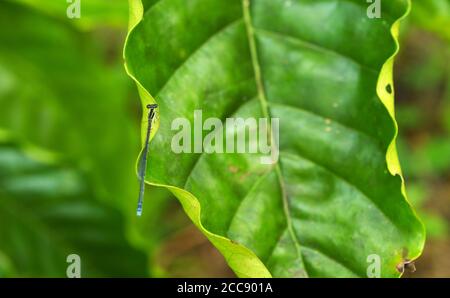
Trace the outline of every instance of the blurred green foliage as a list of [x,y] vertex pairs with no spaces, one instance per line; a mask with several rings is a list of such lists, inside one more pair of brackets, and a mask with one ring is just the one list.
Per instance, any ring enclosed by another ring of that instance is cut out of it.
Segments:
[[446,0],[412,0],[413,4],[412,15],[413,20],[415,24],[420,26],[427,30],[434,32],[438,34],[445,39],[450,40],[450,1]]
[[45,155],[44,161],[40,161],[40,154],[18,145],[16,141],[3,139],[0,148],[0,182],[1,188],[0,211],[0,248],[8,257],[12,264],[16,276],[64,276],[67,265],[64,261],[69,254],[78,254],[82,259],[82,276],[144,276],[147,270],[145,254],[131,247],[125,236],[124,216],[116,209],[102,204],[95,199],[95,185],[80,171],[59,159],[48,160],[49,154]]
[[[450,193],[445,189],[450,183],[450,66],[450,0],[413,0],[411,16],[408,21],[403,24],[402,51],[397,63],[396,79],[397,83],[397,118],[399,122],[401,136],[400,141],[400,156],[405,174],[408,180],[407,187],[410,199],[415,206],[422,206],[418,211],[427,228],[428,236],[432,239],[448,239],[450,230],[448,217],[431,206],[450,203]],[[444,198],[436,197],[436,191],[439,187],[444,189]]]
[[[81,0],[82,6],[82,17],[72,24],[82,30],[92,30],[99,27],[110,27],[122,29],[128,20],[128,0]],[[77,2],[74,0],[38,0],[11,0],[13,1],[27,5],[50,16],[63,20],[67,18],[66,13],[70,4]]]
[[174,206],[167,193],[161,190],[148,191],[145,216],[138,220],[134,212],[137,198],[137,183],[134,167],[139,148],[138,100],[132,84],[122,68],[121,51],[127,25],[127,1],[89,1],[82,4],[82,18],[69,20],[66,16],[67,1],[30,1],[20,0],[0,3],[0,155],[0,276],[65,276],[66,256],[73,253],[80,255],[83,266],[82,276],[144,276],[153,269],[150,261],[156,242],[174,228],[186,223],[182,220],[173,220],[171,224],[161,226],[163,211]]

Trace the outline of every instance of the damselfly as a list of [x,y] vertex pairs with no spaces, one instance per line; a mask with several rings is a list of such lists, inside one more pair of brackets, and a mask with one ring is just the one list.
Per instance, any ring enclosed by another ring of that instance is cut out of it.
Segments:
[[149,144],[151,132],[152,124],[153,120],[155,116],[155,111],[158,106],[157,104],[150,104],[146,106],[149,110],[148,117],[148,125],[146,133],[145,145],[139,160],[138,167],[138,177],[140,181],[140,186],[138,202],[137,209],[137,216],[142,216],[143,202],[145,187],[145,178],[147,166],[147,162],[149,149]]

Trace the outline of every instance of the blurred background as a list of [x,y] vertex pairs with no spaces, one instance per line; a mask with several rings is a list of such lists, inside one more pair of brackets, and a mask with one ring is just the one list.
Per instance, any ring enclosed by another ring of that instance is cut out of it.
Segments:
[[[157,277],[227,277],[233,275],[220,255],[188,220],[175,198],[163,189],[147,188],[144,217],[135,218],[138,184],[134,167],[140,148],[140,104],[136,89],[123,69],[122,50],[127,28],[128,8],[126,0],[82,0],[81,18],[68,19],[66,11],[69,4],[64,0],[0,0],[0,277],[66,277],[66,257],[71,254],[81,255],[82,277],[146,276]],[[402,26],[401,39],[402,48],[396,63],[396,86],[397,116],[400,128],[399,153],[407,183],[409,197],[427,227],[428,235],[423,256],[416,263],[417,271],[407,277],[450,277],[450,0],[413,0],[412,13]]]

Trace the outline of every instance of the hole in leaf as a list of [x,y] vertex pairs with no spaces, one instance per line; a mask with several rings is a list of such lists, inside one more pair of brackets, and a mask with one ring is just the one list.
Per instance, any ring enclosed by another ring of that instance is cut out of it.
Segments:
[[390,94],[392,94],[392,88],[391,84],[388,84],[386,87],[386,91]]

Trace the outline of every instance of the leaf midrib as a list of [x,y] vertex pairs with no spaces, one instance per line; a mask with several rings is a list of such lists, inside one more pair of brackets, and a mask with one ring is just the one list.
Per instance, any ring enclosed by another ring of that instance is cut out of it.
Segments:
[[[255,39],[255,29],[252,22],[250,7],[250,0],[242,0],[243,14],[250,49],[250,53],[252,61],[257,88],[259,101],[261,105],[262,112],[265,118],[269,120],[270,118],[270,114],[268,106],[268,102],[262,78],[261,68],[259,63],[258,52]],[[296,236],[291,219],[289,203],[286,191],[284,179],[281,170],[278,158],[274,167],[279,183],[281,191],[281,196],[283,203],[283,209],[286,219],[287,228],[296,248],[297,257],[301,260],[302,265],[304,266],[303,258],[300,249],[300,243]],[[271,144],[274,144],[274,139],[272,133],[271,121],[269,121],[268,129],[268,133],[270,136]],[[306,269],[304,271],[307,276]]]

